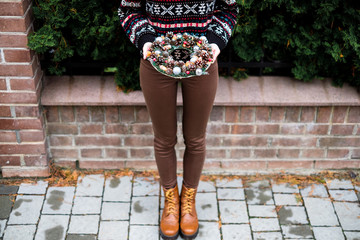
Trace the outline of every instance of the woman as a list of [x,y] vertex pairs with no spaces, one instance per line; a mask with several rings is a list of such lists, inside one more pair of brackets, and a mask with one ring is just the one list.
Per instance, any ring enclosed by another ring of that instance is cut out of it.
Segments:
[[[144,1],[138,0],[122,0],[118,13],[120,21],[129,39],[140,51],[140,84],[151,119],[154,132],[154,145],[155,157],[165,198],[165,202],[160,224],[160,233],[163,239],[176,239],[179,233],[186,239],[193,239],[197,236],[199,228],[197,215],[195,207],[195,197],[205,158],[205,136],[207,124],[214,100],[218,81],[218,72],[217,57],[220,52],[227,44],[235,25],[238,12],[238,7],[235,0],[148,0]],[[199,36],[206,36],[213,52],[213,62],[207,71],[210,74],[180,79],[183,98],[183,117],[182,121],[185,150],[183,161],[183,182],[180,197],[177,182],[177,161],[174,147],[177,142],[176,96],[178,83],[177,79],[164,75],[157,71],[146,58],[147,51],[157,36],[164,35],[171,30],[174,34],[186,32]]]

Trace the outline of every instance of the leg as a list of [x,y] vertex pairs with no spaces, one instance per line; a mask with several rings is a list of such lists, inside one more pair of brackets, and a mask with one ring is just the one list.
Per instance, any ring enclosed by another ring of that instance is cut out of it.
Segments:
[[167,188],[171,188],[175,186],[177,182],[177,174],[176,176],[177,163],[175,151],[174,147],[177,142],[176,132],[177,130],[176,105],[177,83],[176,79],[171,78],[156,71],[148,60],[140,59],[140,83],[145,99],[148,111],[151,118],[154,131],[154,147],[156,163],[159,171],[161,185]]
[[187,79],[183,79],[182,83],[183,101],[183,129],[184,141],[186,146],[183,163],[184,175],[183,180],[186,187],[195,188],[198,186],[205,158],[206,148],[206,144],[205,140],[207,123],[210,115],[215,97],[218,81],[218,65],[216,60],[210,67],[208,70],[209,75],[205,75],[197,77],[192,77]]
[[180,229],[180,233],[184,239],[195,239],[199,231],[199,225],[195,204],[195,199],[198,185],[205,159],[205,152],[206,148],[205,141],[206,128],[215,96],[218,82],[218,68],[217,61],[214,62],[208,70],[209,75],[188,78],[182,81],[183,103],[183,132],[186,148],[185,150],[183,164],[184,174],[180,200],[181,204],[180,210],[181,214]]

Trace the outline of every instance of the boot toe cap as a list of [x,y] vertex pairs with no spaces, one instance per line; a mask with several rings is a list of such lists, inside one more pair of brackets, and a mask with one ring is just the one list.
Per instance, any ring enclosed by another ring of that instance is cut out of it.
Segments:
[[191,235],[195,234],[198,230],[199,228],[198,224],[186,224],[186,223],[181,225],[181,229],[182,233],[186,234],[187,235]]
[[177,236],[179,232],[179,229],[168,229],[170,228],[162,229],[161,227],[161,230],[162,234],[166,236],[166,237],[170,237]]

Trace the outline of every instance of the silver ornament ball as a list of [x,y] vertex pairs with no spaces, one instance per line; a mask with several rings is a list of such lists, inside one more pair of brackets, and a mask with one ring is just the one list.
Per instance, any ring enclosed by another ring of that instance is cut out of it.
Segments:
[[191,62],[195,63],[198,58],[197,57],[193,57],[190,59],[190,63]]
[[173,73],[174,75],[178,75],[182,72],[181,71],[180,67],[174,67],[173,69]]
[[208,41],[209,40],[205,37],[207,36],[201,36],[200,38],[203,43],[207,43]]

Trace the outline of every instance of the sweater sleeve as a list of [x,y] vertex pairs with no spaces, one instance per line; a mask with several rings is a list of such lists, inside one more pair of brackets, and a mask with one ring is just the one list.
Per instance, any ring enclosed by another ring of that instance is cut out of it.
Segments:
[[149,41],[149,42],[153,42],[157,36],[155,30],[149,23],[144,11],[143,12],[144,7],[141,0],[122,0],[120,5],[118,9],[118,14],[120,22],[124,30],[126,35],[135,46],[142,52],[142,48],[145,43]]
[[214,14],[213,14],[211,23],[209,23],[206,35],[210,43],[215,43],[219,46],[220,50],[225,48],[232,34],[232,32],[235,26],[237,21],[237,17],[239,13],[239,9],[238,5],[235,0],[216,0],[214,10]]

